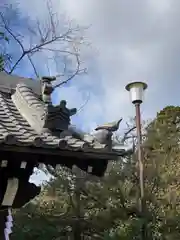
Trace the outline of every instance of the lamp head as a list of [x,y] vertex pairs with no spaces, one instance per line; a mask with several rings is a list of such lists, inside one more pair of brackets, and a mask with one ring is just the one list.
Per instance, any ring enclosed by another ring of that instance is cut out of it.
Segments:
[[143,82],[134,82],[130,83],[125,87],[128,92],[129,90],[130,94],[131,100],[133,104],[139,103],[140,105],[143,101],[143,94],[145,89],[147,89],[147,84]]

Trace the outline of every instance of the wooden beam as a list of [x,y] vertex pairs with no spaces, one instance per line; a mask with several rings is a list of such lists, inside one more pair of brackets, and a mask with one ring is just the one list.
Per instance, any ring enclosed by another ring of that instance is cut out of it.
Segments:
[[7,185],[6,192],[5,192],[3,200],[1,204],[3,206],[12,206],[18,190],[19,184],[19,180],[16,178],[11,178],[13,179],[8,179],[8,183]]

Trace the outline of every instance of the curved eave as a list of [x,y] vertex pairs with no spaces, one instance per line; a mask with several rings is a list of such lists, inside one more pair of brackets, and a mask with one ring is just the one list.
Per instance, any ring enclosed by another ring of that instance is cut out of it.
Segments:
[[125,150],[119,151],[112,151],[98,150],[78,151],[61,150],[57,149],[48,149],[32,147],[24,147],[16,146],[1,144],[0,147],[0,151],[7,152],[23,153],[28,155],[31,154],[43,155],[50,156],[59,156],[77,158],[81,159],[83,158],[97,159],[115,160],[119,158],[120,157],[124,157],[130,154],[126,151]]

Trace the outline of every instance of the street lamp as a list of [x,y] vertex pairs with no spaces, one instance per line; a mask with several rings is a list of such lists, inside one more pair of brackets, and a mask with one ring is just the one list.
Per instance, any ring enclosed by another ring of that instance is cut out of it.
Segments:
[[[140,190],[140,194],[139,209],[141,214],[143,215],[144,211],[145,204],[144,199],[144,169],[142,157],[142,142],[141,123],[140,105],[143,101],[143,94],[145,89],[147,89],[147,84],[143,82],[131,82],[133,83],[130,83],[126,86],[126,90],[130,92],[130,95],[132,103],[135,105],[136,113],[136,120],[137,138],[137,148],[138,154],[139,172]],[[142,228],[142,239],[144,239],[145,235],[145,234]]]

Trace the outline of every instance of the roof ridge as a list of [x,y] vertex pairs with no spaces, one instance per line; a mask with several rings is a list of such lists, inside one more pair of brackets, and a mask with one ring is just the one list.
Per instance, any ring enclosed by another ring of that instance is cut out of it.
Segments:
[[19,83],[18,85],[17,83],[16,91],[20,93],[18,94],[21,94],[27,102],[29,106],[30,107],[34,105],[37,107],[38,106],[43,107],[46,105],[39,99],[39,95],[37,98],[37,95],[33,92],[32,88],[27,85],[24,83]]
[[[43,107],[43,104],[40,104],[38,108],[35,105],[40,103],[40,99],[38,102],[38,99],[34,94],[31,88],[26,85],[27,84],[21,83],[19,84],[17,84],[16,91],[11,96],[11,98],[16,107],[20,113],[23,117],[29,124],[37,133],[40,133],[44,125],[44,121],[43,121],[45,113],[45,104]],[[33,102],[32,103],[32,98],[35,101]]]

